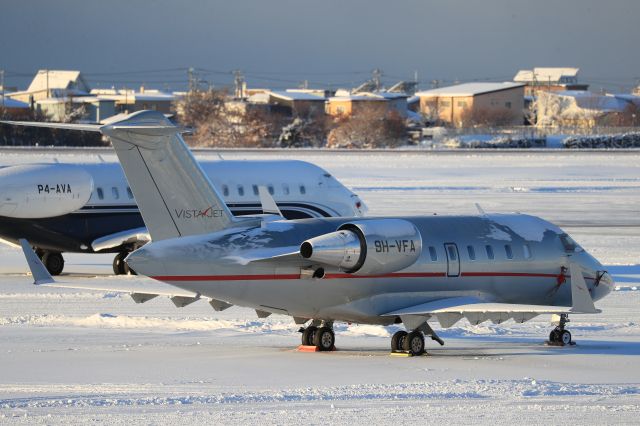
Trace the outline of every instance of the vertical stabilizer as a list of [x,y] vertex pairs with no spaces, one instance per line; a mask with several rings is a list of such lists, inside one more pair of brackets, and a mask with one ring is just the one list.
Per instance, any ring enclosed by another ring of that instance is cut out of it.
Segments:
[[178,129],[161,113],[154,111],[142,111],[128,116],[124,120],[108,123],[99,130],[110,138],[134,195],[151,237],[154,241],[177,237],[214,232],[232,226],[234,219],[224,201],[195,159],[183,140]]

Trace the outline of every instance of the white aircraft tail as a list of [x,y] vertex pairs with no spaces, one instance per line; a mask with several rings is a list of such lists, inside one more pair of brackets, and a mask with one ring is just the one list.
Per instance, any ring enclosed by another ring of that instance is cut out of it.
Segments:
[[112,122],[100,127],[100,131],[110,138],[134,195],[151,237],[154,241],[177,237],[214,232],[232,226],[234,219],[232,214],[215,188],[201,168],[184,142],[177,127],[172,124],[163,114],[153,111],[142,111],[128,116],[123,120]]

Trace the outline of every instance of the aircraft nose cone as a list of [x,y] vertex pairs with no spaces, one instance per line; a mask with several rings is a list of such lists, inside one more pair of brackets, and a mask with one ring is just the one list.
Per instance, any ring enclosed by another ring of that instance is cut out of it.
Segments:
[[141,275],[151,276],[151,277],[164,274],[164,264],[154,254],[153,250],[149,247],[146,246],[131,253],[126,257],[125,261],[129,267],[137,273]]

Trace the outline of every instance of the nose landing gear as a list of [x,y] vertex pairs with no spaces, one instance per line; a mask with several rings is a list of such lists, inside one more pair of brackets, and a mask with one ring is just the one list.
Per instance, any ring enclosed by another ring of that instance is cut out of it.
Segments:
[[[571,346],[576,344],[572,340],[571,333],[567,330],[565,328],[566,323],[570,322],[568,314],[561,314],[558,316],[554,315],[552,322],[557,324],[555,328],[551,332],[549,336],[548,344],[552,346]],[[557,319],[554,317],[558,317]]]

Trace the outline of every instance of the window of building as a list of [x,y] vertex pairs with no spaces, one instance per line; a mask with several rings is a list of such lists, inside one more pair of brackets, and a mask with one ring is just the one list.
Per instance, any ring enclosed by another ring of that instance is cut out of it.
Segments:
[[525,244],[524,246],[523,244],[523,254],[525,259],[529,259],[533,256],[531,256],[531,251],[529,245]]
[[513,259],[513,253],[511,245],[508,244],[504,246],[505,250],[506,257],[509,259]]
[[96,191],[98,198],[98,199],[103,200],[104,198],[104,196],[103,189],[99,187],[96,190]]
[[269,194],[274,195],[275,192],[274,189],[273,185],[268,185],[268,190]]
[[130,187],[127,187],[126,189],[127,195],[129,199],[133,199],[134,197],[132,191]]
[[227,197],[228,195],[229,197],[229,189],[227,185],[222,185],[222,188],[223,196]]
[[485,246],[487,257],[488,259],[492,260],[496,257],[494,257],[494,253],[493,249],[491,245],[487,245]]
[[290,192],[289,185],[285,183],[285,184],[282,185],[283,193],[285,195],[289,195]]
[[465,108],[467,105],[466,101],[462,100],[458,100],[460,101],[457,101],[457,107],[461,108]]
[[431,246],[430,245],[428,249],[429,251],[430,257],[432,261],[437,261],[437,253],[435,247]]
[[306,194],[306,189],[304,185],[300,185],[299,190],[300,190],[300,194]]
[[440,107],[450,107],[451,105],[450,101],[448,100],[440,100],[439,105],[440,103]]
[[117,187],[112,187],[112,195],[114,199],[119,199],[119,192]]
[[238,185],[237,189],[239,196],[244,196],[244,189],[243,185]]
[[505,107],[509,109],[511,109],[512,105],[513,104],[509,101],[510,102],[505,102]]
[[476,256],[474,247],[468,244],[467,249],[470,260],[476,260]]
[[256,185],[252,185],[252,187],[254,195],[258,196],[259,194],[258,186]]

